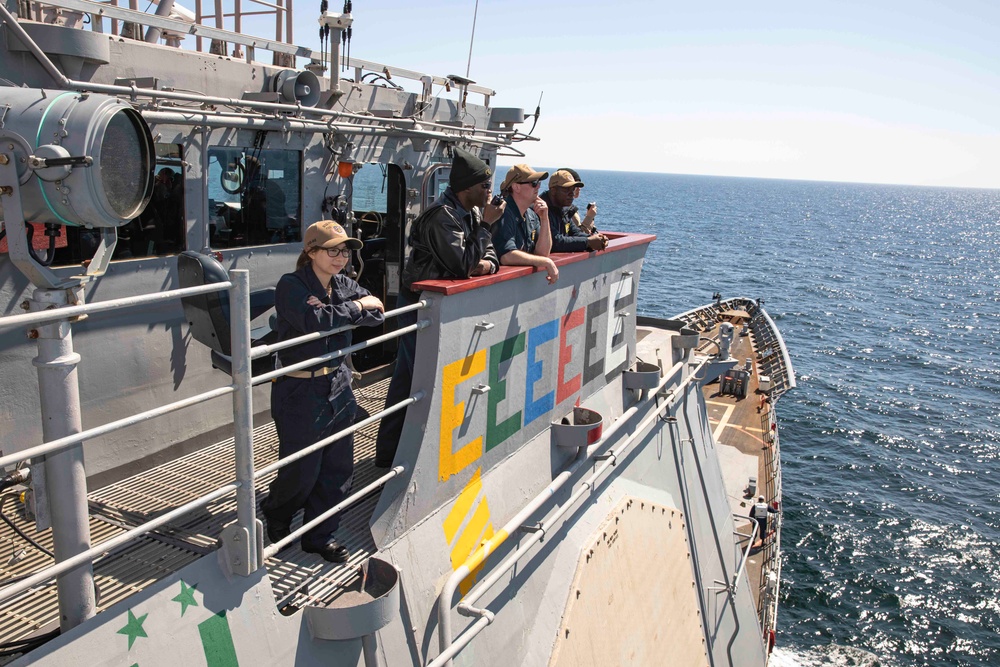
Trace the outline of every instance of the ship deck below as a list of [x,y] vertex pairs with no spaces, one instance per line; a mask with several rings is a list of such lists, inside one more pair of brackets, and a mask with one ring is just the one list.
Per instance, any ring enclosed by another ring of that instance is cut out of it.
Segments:
[[[755,334],[734,337],[732,357],[751,360],[753,369],[746,398],[719,394],[719,382],[706,385],[703,391],[718,450],[731,511],[739,517],[736,530],[748,536],[752,525],[747,516],[758,493],[769,501],[779,499],[775,484],[777,460],[770,446],[770,405],[760,403],[759,371],[769,365],[756,350],[762,347]],[[234,472],[233,442],[231,438],[89,493],[91,540],[96,545],[232,481]],[[236,521],[235,493],[102,556],[94,565],[99,612],[213,551],[224,526]],[[349,562],[339,565],[327,563],[318,556],[302,552],[297,542],[266,562],[278,607],[330,603],[358,576],[359,564],[377,551],[368,525],[380,492],[375,491],[344,514],[336,537],[352,551]],[[58,601],[54,584],[33,588],[0,606],[0,645],[43,634],[58,627]],[[7,583],[47,566],[52,559],[16,533],[6,524],[0,524],[0,575]],[[373,467],[377,421],[356,433],[354,488],[361,488],[385,472]],[[767,574],[779,554],[779,546],[773,537],[752,549],[746,568],[759,613]],[[272,421],[253,430],[255,465],[259,470],[277,460],[277,438]],[[33,524],[14,512],[10,493],[0,499],[0,510],[45,549],[52,549],[51,530],[35,534]],[[388,378],[356,391],[360,407],[371,415],[384,409]],[[704,338],[718,335],[718,322],[705,319],[699,329]],[[272,475],[257,480],[258,503],[264,496]],[[749,477],[757,477],[756,493],[747,493]]]
[[[91,541],[96,545],[231,482],[234,474],[233,442],[231,438],[89,493]],[[99,612],[212,551],[224,527],[236,521],[235,492],[203,508],[102,556],[94,564]],[[304,553],[296,542],[265,563],[279,607],[329,602],[357,577],[359,565],[376,551],[368,524],[380,493],[376,491],[345,512],[336,536],[352,553],[347,564],[330,564],[317,555]],[[58,601],[54,583],[27,591],[0,606],[0,645],[42,634],[58,627]],[[6,583],[50,565],[51,558],[2,523],[0,529],[0,576]],[[374,467],[375,437],[379,426],[377,421],[356,433],[354,488],[361,488],[386,472]],[[277,461],[278,443],[273,421],[254,429],[255,468],[259,469]],[[355,391],[360,407],[371,415],[383,410],[389,378]],[[52,550],[51,530],[35,533],[33,523],[18,515],[6,496],[2,498],[4,515],[46,549]],[[264,498],[273,473],[257,481],[257,502]],[[292,528],[302,525],[300,513]]]
[[[737,368],[745,368],[747,360],[752,368],[745,398],[720,394],[721,382],[706,384],[703,390],[708,416],[718,448],[724,483],[738,533],[744,535],[744,549],[754,526],[748,515],[758,496],[763,495],[768,503],[780,500],[780,492],[776,485],[778,461],[773,449],[771,395],[760,389],[761,370],[771,371],[771,364],[765,364],[760,351],[767,348],[757,339],[757,332],[751,329],[749,335],[739,335],[741,326],[737,326],[730,353],[738,361]],[[769,535],[757,539],[750,549],[746,570],[759,617],[763,612],[762,603],[767,573],[776,566],[775,561],[780,555],[777,533],[773,533],[775,514],[769,520]],[[706,318],[700,332],[702,338],[718,338],[721,321],[710,321]],[[706,341],[699,348],[702,353],[713,352],[714,345]],[[750,478],[756,479],[756,488],[750,491]]]

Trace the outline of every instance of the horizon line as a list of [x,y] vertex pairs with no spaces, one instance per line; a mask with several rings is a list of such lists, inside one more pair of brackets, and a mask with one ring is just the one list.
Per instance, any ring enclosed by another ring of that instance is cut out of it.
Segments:
[[[692,173],[649,171],[622,169],[596,169],[584,167],[574,168],[580,171],[604,172],[682,176],[743,179],[752,180],[789,181],[795,182],[826,183],[857,185],[870,185],[893,186],[921,188],[943,188],[1000,191],[1000,185],[994,186],[960,185],[928,184],[918,184],[901,182],[879,181],[859,181],[828,179],[741,175],[727,174]],[[502,164],[498,162],[497,167],[498,176],[501,167],[508,168],[516,163]],[[542,169],[555,170],[559,168],[542,165]]]

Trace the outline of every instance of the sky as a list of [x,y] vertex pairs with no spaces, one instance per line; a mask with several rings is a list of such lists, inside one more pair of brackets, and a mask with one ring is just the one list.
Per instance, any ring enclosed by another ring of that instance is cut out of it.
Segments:
[[[561,1],[480,0],[469,77],[499,92],[490,104],[533,111],[541,95],[541,113],[535,133],[542,141],[518,143],[528,164],[596,169],[841,181],[1000,188],[1000,3],[995,0],[875,0],[678,2],[674,0]],[[354,0],[351,56],[443,76],[465,74],[476,0]],[[302,0],[295,2],[295,43],[318,49],[316,10]],[[330,11],[340,11],[343,3],[331,0]],[[501,158],[502,165],[523,160]]]

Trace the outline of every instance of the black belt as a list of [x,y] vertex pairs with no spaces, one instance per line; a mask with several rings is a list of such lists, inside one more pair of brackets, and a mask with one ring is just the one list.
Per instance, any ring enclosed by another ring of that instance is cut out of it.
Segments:
[[299,371],[293,371],[286,374],[286,377],[290,377],[300,379],[310,379],[316,377],[325,376],[334,373],[340,366],[334,366],[332,367],[325,367],[315,370],[309,371],[305,370]]

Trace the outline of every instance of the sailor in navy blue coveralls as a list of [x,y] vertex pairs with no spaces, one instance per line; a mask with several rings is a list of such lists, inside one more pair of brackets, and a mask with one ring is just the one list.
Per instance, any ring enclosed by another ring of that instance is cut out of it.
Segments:
[[[278,337],[280,341],[348,325],[372,326],[384,321],[382,303],[353,280],[340,273],[349,261],[349,248],[361,247],[360,240],[348,238],[342,227],[329,220],[309,227],[296,272],[283,275],[277,285],[275,295]],[[351,388],[351,373],[344,356],[280,378],[272,384],[271,409],[279,440],[279,456],[284,458],[353,425],[357,404]],[[304,510],[303,523],[307,523],[343,500],[349,493],[353,476],[353,435],[349,435],[279,470],[261,507],[267,521],[268,537],[274,542],[288,535],[293,516],[300,509]],[[321,554],[327,561],[344,562],[349,555],[346,549],[334,541],[332,535],[339,525],[339,515],[334,515],[306,533],[301,540],[302,551]],[[279,365],[284,367],[351,345],[351,334],[349,330],[277,352]]]

